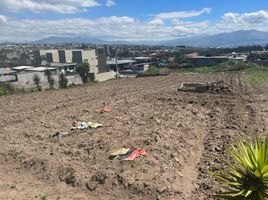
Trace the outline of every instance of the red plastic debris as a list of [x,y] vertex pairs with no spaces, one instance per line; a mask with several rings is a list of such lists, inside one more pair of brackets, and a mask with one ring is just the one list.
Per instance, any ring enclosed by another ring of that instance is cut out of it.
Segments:
[[144,150],[140,149],[137,149],[133,151],[129,156],[130,157],[128,157],[123,160],[133,160],[137,157],[141,155],[146,155],[146,152]]
[[109,106],[104,106],[103,111],[104,112],[111,112],[111,108],[110,110]]

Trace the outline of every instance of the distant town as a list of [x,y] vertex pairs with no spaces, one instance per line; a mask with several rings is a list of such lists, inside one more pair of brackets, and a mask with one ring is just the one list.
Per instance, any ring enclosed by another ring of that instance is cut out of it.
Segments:
[[44,44],[40,45],[26,44],[0,44],[0,82],[9,82],[17,88],[22,89],[29,89],[35,87],[34,77],[38,75],[39,83],[43,89],[49,88],[49,82],[46,76],[47,70],[55,82],[54,87],[59,89],[59,78],[61,74],[65,75],[69,85],[75,85],[84,83],[76,71],[76,66],[82,63],[87,63],[89,66],[89,78],[91,82],[101,82],[116,78],[131,77],[135,77],[143,73],[151,67],[174,69],[216,66],[218,64],[223,63],[229,60],[235,60],[243,62],[251,62],[267,66],[268,64],[268,46],[248,46],[233,48],[198,48],[183,46],[163,46],[129,45],[106,45],[66,43],[62,44],[48,45]]

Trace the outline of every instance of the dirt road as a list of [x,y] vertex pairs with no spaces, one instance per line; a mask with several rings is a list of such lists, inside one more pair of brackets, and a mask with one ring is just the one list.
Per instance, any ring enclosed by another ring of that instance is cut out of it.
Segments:
[[[133,199],[138,200],[169,199],[213,199],[210,195],[218,189],[207,172],[220,163],[219,158],[223,155],[229,142],[238,135],[255,136],[256,133],[263,135],[267,129],[268,106],[266,95],[262,93],[255,94],[252,88],[246,88],[239,74],[229,75],[219,75],[183,74],[160,77],[129,79],[111,81],[90,86],[79,87],[70,89],[0,97],[1,115],[0,146],[0,199],[40,199],[40,194],[46,195],[48,200],[57,199],[71,200],[86,199],[93,200]],[[223,80],[232,85],[237,94],[233,95],[217,95],[219,94],[177,92],[177,88],[180,83],[196,81],[201,82]],[[110,160],[109,155],[112,151],[122,147],[142,148],[147,152],[146,156],[139,157],[133,161]],[[73,122],[90,121],[102,123],[104,128],[70,131]],[[58,131],[68,131],[71,135],[57,141],[48,138]],[[112,111],[108,113],[101,113],[104,103],[108,104]]]

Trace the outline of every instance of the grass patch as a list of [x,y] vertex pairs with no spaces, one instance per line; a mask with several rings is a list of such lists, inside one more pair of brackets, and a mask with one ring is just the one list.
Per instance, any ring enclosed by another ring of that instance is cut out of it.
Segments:
[[268,83],[268,68],[263,67],[263,68],[247,70],[245,72],[246,75],[245,82],[247,85],[255,85],[261,83]]
[[231,72],[244,71],[251,70],[255,70],[263,68],[263,67],[260,66],[253,63],[249,63],[240,61],[238,61],[231,60],[217,65],[215,66],[208,67],[206,66],[203,67],[187,68],[176,69],[175,71],[181,73],[216,73],[227,72],[225,73]]
[[138,74],[138,77],[145,77],[152,76],[156,76],[160,75],[160,69],[154,66],[150,66],[152,67],[149,67],[149,69],[142,73]]

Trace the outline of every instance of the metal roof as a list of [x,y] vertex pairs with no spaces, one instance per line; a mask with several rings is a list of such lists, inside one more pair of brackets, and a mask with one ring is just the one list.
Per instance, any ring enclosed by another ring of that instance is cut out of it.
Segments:
[[15,66],[17,67],[12,67],[13,70],[23,70],[27,69],[34,68],[33,66]]
[[[130,64],[136,62],[135,60],[117,60],[117,64]],[[106,62],[108,63],[106,64],[111,65],[116,65],[116,61],[115,60],[111,60]]]
[[9,68],[0,68],[0,74],[2,75],[6,75],[8,74],[17,73]]
[[50,63],[50,66],[53,67],[59,67],[72,66],[77,65],[77,63]]
[[30,68],[25,70],[27,71],[31,71],[42,72],[48,70],[56,70],[56,68],[48,67],[36,67],[34,68]]

